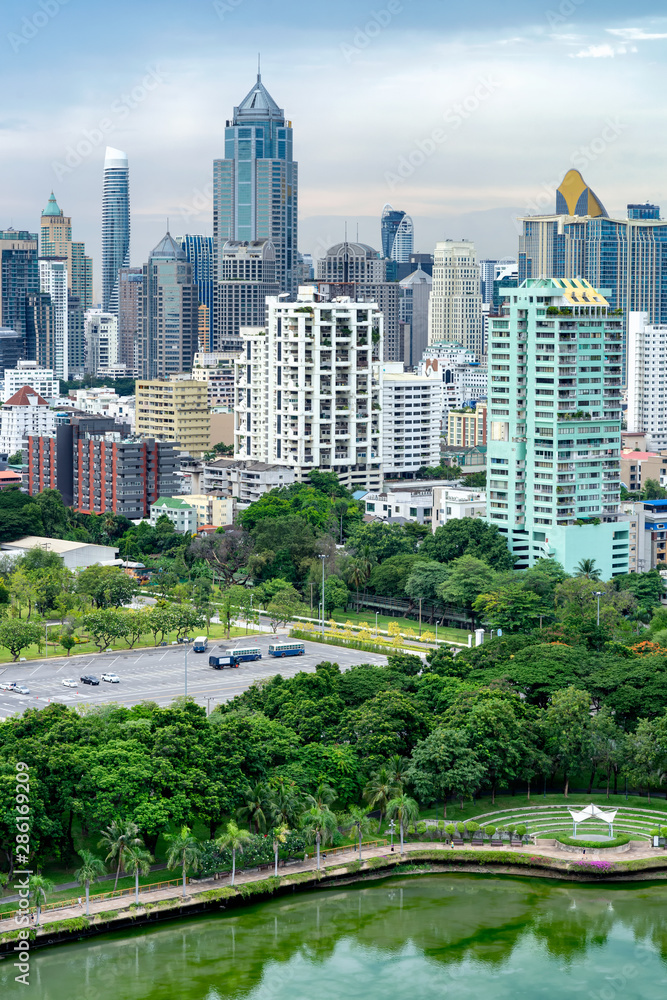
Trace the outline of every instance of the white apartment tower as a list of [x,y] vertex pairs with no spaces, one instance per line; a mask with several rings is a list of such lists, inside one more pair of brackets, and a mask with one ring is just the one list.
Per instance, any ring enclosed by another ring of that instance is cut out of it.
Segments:
[[474,244],[468,241],[447,241],[435,244],[431,294],[429,302],[429,343],[444,342],[457,342],[474,353],[480,360],[484,352],[482,317],[482,300],[480,280],[480,270]]
[[245,349],[235,361],[235,458],[294,468],[297,480],[303,481],[312,469],[335,472],[347,488],[379,489],[382,477],[382,453],[380,421],[382,374],[379,362],[383,343],[383,318],[376,304],[343,297],[322,302],[314,288],[301,286],[296,301],[287,302],[278,297],[267,298],[268,327],[240,330]]
[[114,313],[104,312],[99,309],[91,309],[85,313],[85,373],[95,374],[102,369],[108,369],[118,363],[119,355],[118,318]]
[[404,371],[403,362],[387,362],[382,365],[382,463],[384,475],[391,478],[416,478],[418,470],[422,467],[438,466],[440,462],[440,443],[443,407],[441,383],[435,379]]
[[50,347],[48,360],[56,375],[60,379],[68,380],[68,272],[66,259],[48,258],[39,258],[40,285],[41,291],[50,295],[53,308],[53,339]]
[[627,361],[628,367],[628,388],[627,429],[631,432],[645,433],[652,449],[659,451],[667,449],[667,324],[649,324],[647,312],[631,312],[629,316]]

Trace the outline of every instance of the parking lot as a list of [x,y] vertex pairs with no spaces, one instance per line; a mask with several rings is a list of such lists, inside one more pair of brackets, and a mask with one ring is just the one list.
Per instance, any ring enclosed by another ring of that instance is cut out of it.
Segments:
[[[0,689],[0,720],[32,707],[41,708],[53,701],[71,706],[101,704],[114,702],[129,706],[148,699],[164,706],[185,691],[185,660],[187,651],[187,693],[210,712],[218,703],[227,701],[245,690],[256,680],[279,674],[288,678],[300,671],[313,672],[317,663],[326,660],[338,663],[343,670],[360,663],[386,664],[386,656],[305,641],[306,655],[278,659],[268,655],[268,644],[284,637],[264,634],[212,642],[205,654],[194,653],[191,646],[174,646],[74,657],[55,657],[39,661],[34,660],[0,666],[0,682],[14,681],[31,689],[28,696]],[[220,649],[231,649],[248,645],[260,647],[262,660],[242,662],[237,669],[216,670],[208,665],[208,656]],[[65,687],[61,681],[71,678],[78,681],[83,674],[91,674],[100,679],[99,687],[81,683],[75,688]],[[115,672],[121,680],[117,685],[100,681],[103,672]]]

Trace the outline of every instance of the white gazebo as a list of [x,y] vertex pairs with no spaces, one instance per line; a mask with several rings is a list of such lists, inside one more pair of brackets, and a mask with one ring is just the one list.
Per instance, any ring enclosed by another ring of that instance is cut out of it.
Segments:
[[568,809],[573,821],[573,837],[576,837],[577,831],[577,825],[591,818],[597,818],[609,825],[609,836],[613,839],[613,824],[618,810],[604,810],[593,804],[591,804],[580,810]]

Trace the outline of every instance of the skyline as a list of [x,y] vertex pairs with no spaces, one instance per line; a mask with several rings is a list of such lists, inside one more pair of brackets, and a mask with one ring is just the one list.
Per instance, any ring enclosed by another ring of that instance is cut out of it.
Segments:
[[[22,94],[0,122],[3,184],[1,225],[38,231],[41,210],[51,190],[94,259],[95,299],[101,296],[101,216],[104,146],[116,146],[128,153],[132,187],[132,265],[141,264],[163,234],[169,217],[172,234],[212,233],[212,161],[223,155],[224,124],[255,79],[258,48],[262,51],[262,75],[270,92],[294,124],[295,158],[300,162],[300,250],[321,255],[328,244],[340,240],[345,219],[362,240],[380,248],[380,211],[390,201],[415,220],[415,250],[431,251],[439,239],[475,238],[481,257],[517,252],[515,216],[533,210],[552,211],[556,187],[569,167],[578,167],[614,216],[629,202],[666,202],[660,152],[665,114],[660,102],[667,24],[656,2],[639,2],[629,20],[620,5],[566,0],[535,13],[526,1],[499,12],[486,0],[475,7],[475,18],[431,0],[419,5],[392,0],[364,13],[347,0],[338,6],[335,28],[326,10],[294,2],[276,12],[265,0],[221,0],[182,7],[172,0],[135,9],[120,0],[110,23],[71,0],[10,0],[4,6],[6,90]],[[66,163],[67,149],[103,133],[77,166]],[[46,69],[52,46],[62,59],[55,88]]]

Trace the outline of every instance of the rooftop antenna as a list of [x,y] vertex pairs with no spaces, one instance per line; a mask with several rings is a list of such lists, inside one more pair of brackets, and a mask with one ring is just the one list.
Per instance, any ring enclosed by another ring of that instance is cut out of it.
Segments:
[[356,241],[358,244],[359,240],[359,224],[357,220],[356,229]]
[[347,243],[347,221],[345,221],[344,226],[344,241],[346,245]]
[[258,59],[257,78],[257,82],[261,82],[261,55],[262,54],[258,53]]
[[167,234],[169,234],[169,217],[168,216],[166,221],[167,223]]

